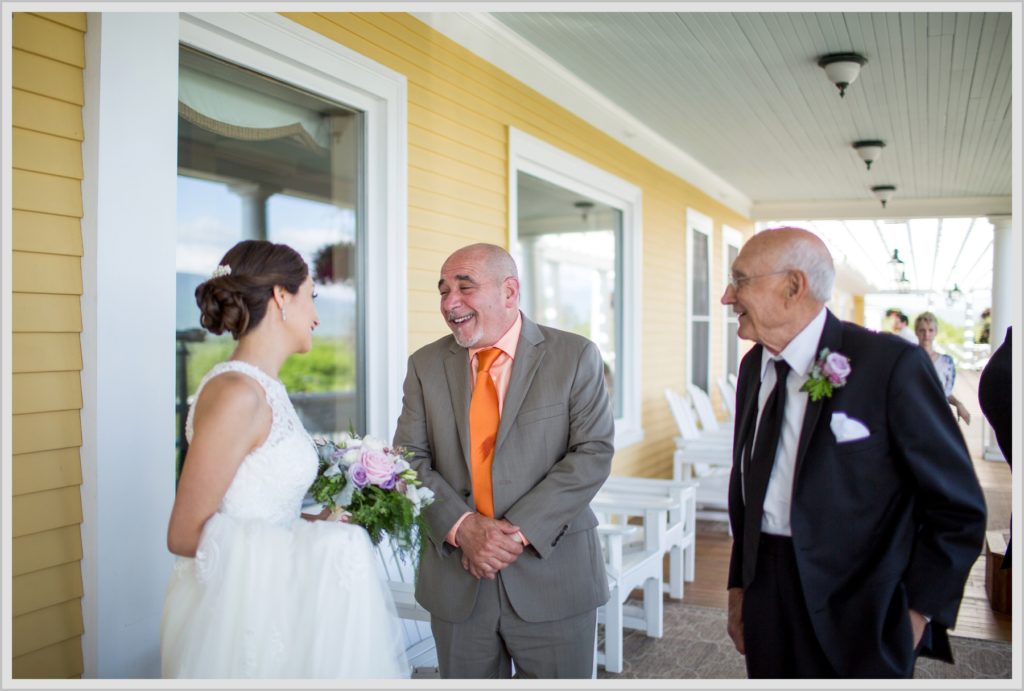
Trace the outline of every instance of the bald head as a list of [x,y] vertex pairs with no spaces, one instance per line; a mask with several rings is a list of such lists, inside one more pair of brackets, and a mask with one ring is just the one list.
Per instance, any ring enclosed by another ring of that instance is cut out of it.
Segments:
[[486,243],[478,243],[463,247],[456,251],[446,260],[445,265],[468,263],[478,266],[486,276],[497,281],[502,281],[506,278],[513,278],[518,280],[518,271],[514,260],[505,249],[497,245]]
[[753,236],[746,244],[742,250],[761,255],[772,269],[778,271],[794,270],[802,272],[806,277],[810,295],[816,300],[823,304],[831,298],[835,275],[835,271],[831,255],[823,241],[816,235],[804,229],[795,227],[781,227],[763,231]]
[[438,287],[441,299],[441,311],[458,344],[466,348],[488,347],[497,342],[519,317],[519,285],[517,269],[514,260],[504,248],[491,244],[480,243],[461,248],[448,257],[442,266]]

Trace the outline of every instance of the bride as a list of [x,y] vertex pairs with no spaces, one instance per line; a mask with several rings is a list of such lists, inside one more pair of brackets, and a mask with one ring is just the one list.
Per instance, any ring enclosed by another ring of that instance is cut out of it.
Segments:
[[318,324],[313,283],[304,260],[290,247],[265,241],[242,241],[228,251],[210,279],[195,289],[203,327],[218,335],[228,330],[239,343],[230,359],[211,368],[200,384],[185,427],[189,445],[168,527],[168,548],[178,556],[167,591],[161,627],[161,664],[163,677],[242,678],[409,677],[399,621],[365,529],[350,524],[300,519],[301,500],[317,473],[318,456],[276,374],[287,356],[310,351],[313,330]]

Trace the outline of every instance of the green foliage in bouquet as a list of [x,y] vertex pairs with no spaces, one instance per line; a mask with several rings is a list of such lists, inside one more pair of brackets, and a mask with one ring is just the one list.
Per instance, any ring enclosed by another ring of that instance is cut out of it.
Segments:
[[366,529],[372,542],[376,545],[389,536],[397,553],[405,560],[414,555],[418,558],[422,548],[421,536],[427,528],[421,511],[434,500],[433,492],[423,485],[406,459],[409,455],[401,449],[390,448],[371,437],[359,438],[349,433],[338,443],[322,440],[315,441],[319,457],[319,471],[308,493],[316,502],[329,508],[339,520],[359,525]]

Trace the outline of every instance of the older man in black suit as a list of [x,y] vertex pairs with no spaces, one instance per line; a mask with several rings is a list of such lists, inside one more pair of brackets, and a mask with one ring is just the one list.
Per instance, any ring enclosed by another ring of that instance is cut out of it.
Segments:
[[737,385],[737,411],[729,502],[734,541],[729,572],[729,632],[752,678],[911,677],[918,653],[952,660],[945,630],[954,624],[967,575],[980,552],[985,528],[985,502],[962,436],[949,413],[938,377],[923,351],[901,339],[838,320],[826,307],[835,273],[827,247],[814,234],[799,228],[780,228],[756,234],[738,254],[722,301],[738,314],[739,336],[758,342],[741,363]]

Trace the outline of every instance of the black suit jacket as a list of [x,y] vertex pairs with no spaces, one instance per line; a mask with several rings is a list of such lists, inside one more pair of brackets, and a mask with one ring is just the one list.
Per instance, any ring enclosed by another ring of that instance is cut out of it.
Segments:
[[[817,352],[826,347],[849,357],[852,370],[845,386],[834,390],[832,397],[808,402],[797,453],[791,509],[791,530],[805,602],[822,648],[841,677],[886,677],[907,675],[914,662],[909,607],[933,618],[921,652],[952,661],[946,631],[955,622],[966,579],[983,543],[986,516],[984,500],[966,445],[950,411],[934,368],[922,349],[890,335],[877,333],[839,320],[829,311]],[[734,538],[728,586],[747,587],[755,576],[753,565],[743,564],[743,504],[740,473],[742,448],[755,426],[762,346],[755,346],[741,362],[737,384],[738,411],[734,439],[734,460],[730,486],[730,517]],[[834,412],[842,412],[868,426],[869,438],[838,444],[829,424]]]

